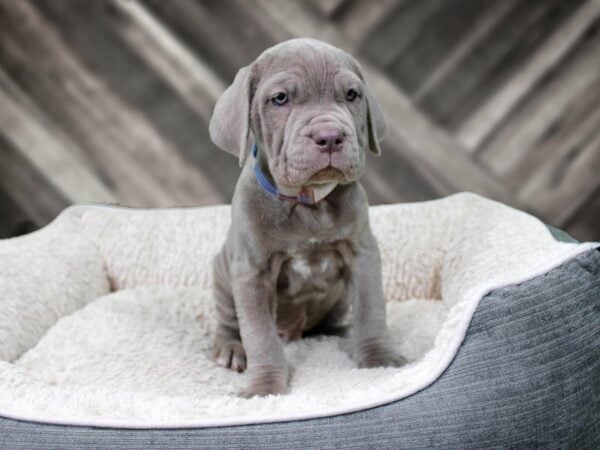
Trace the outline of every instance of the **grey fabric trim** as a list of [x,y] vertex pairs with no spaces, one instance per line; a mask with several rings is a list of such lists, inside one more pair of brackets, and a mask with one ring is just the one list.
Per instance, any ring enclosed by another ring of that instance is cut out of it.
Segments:
[[302,448],[329,449],[352,448],[570,448],[585,449],[600,448],[600,254],[599,250],[590,250],[546,274],[524,283],[493,291],[482,300],[474,316],[463,344],[453,362],[435,383],[411,397],[383,406],[351,414],[296,422],[217,428],[169,430],[123,430],[37,424],[0,418],[0,449],[59,448],[63,449],[116,448],[140,449],[199,448]]

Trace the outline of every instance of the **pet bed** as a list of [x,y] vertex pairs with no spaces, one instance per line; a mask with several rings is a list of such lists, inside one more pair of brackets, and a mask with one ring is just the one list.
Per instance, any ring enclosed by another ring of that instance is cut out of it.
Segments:
[[522,445],[596,447],[600,439],[599,362],[600,254],[595,243],[560,242],[554,233],[532,216],[467,192],[436,201],[371,207],[371,222],[381,250],[389,326],[398,348],[411,362],[403,368],[358,369],[347,353],[342,338],[319,336],[287,344],[285,351],[292,374],[290,395],[247,399],[238,397],[247,377],[218,367],[210,360],[212,327],[211,260],[222,244],[229,222],[229,206],[148,210],[94,205],[71,206],[48,226],[27,236],[0,241],[0,448],[43,447],[80,448],[84,446],[141,448],[196,447],[258,448],[273,447],[326,448],[380,446],[386,448],[515,446]]

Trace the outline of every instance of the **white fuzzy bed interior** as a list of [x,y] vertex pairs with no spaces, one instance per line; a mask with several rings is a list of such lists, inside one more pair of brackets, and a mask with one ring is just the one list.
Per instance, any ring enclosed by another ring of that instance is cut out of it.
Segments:
[[141,210],[87,206],[71,208],[45,229],[23,238],[0,242],[0,305],[3,309],[0,326],[0,415],[56,422],[132,426],[173,426],[239,423],[321,415],[355,409],[408,395],[434,381],[453,358],[479,298],[487,289],[532,275],[564,259],[574,246],[555,242],[542,224],[531,216],[470,194],[460,194],[439,201],[371,208],[371,223],[381,248],[389,327],[400,351],[412,362],[404,368],[358,369],[345,350],[343,339],[321,336],[287,344],[286,355],[291,368],[291,395],[246,400],[238,397],[247,377],[218,367],[211,361],[212,301],[210,287],[210,261],[222,243],[229,223],[229,207],[217,207],[163,210]]

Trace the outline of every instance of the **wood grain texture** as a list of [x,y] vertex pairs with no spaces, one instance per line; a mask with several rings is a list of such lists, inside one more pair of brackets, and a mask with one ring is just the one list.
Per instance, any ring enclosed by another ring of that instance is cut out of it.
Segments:
[[553,30],[551,35],[542,46],[505,85],[494,94],[462,124],[458,133],[458,138],[468,149],[475,150],[524,97],[535,88],[536,84],[549,72],[555,69],[574,48],[579,42],[582,36],[597,20],[600,15],[600,3],[596,0],[588,0],[585,5],[580,8],[562,25]]
[[8,234],[19,220],[30,219],[43,226],[66,206],[79,201],[102,201],[138,206],[167,206],[229,202],[239,170],[235,159],[214,147],[206,131],[214,103],[238,71],[272,44],[301,35],[325,40],[354,54],[361,62],[373,93],[380,100],[390,126],[381,157],[370,157],[363,181],[372,203],[426,200],[466,189],[532,212],[551,224],[568,229],[579,239],[600,239],[600,11],[600,0],[291,0],[97,0],[88,3],[69,0],[0,0],[0,237]]
[[554,27],[567,17],[572,11],[577,0],[566,2],[559,0],[530,0],[516,2],[513,8],[492,28],[487,36],[467,54],[456,68],[448,73],[436,87],[420,99],[419,104],[438,123],[445,127],[455,130],[482,104],[484,100],[504,84],[514,72],[526,62],[528,57],[535,52]]
[[592,236],[598,236],[598,232],[600,213],[600,187],[594,192],[592,193],[584,204],[583,203],[575,215],[574,214],[564,226],[566,231],[567,231],[574,236],[591,236],[598,242],[598,238]]
[[574,108],[587,98],[596,96],[600,73],[597,69],[600,65],[600,36],[594,27],[582,40],[576,51],[572,55],[568,63],[547,74],[545,78],[536,91],[531,93],[502,125],[501,129],[482,144],[479,157],[483,163],[490,167],[493,172],[502,175],[507,175],[521,165],[525,156],[535,148],[543,148],[547,155],[551,153],[551,148],[540,144],[545,134],[562,122],[569,119]]
[[19,151],[23,158],[39,171],[46,174],[48,182],[69,201],[74,203],[94,201],[112,202],[116,200],[113,192],[97,177],[82,151],[74,146],[72,142],[57,129],[49,118],[45,117],[7,77],[4,73],[0,70],[0,124],[0,128],[7,143]]
[[7,206],[12,209],[17,207],[20,214],[16,216],[14,222],[3,225],[4,231],[11,231],[19,220],[28,219],[39,225],[47,223],[49,218],[56,215],[71,203],[47,180],[44,173],[39,171],[29,163],[11,143],[0,135],[0,189],[13,201]]

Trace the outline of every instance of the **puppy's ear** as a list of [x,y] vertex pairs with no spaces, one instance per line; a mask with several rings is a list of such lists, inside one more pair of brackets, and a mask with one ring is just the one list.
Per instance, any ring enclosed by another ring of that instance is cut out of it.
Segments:
[[238,72],[233,82],[225,91],[217,101],[209,125],[209,133],[212,140],[218,147],[238,157],[240,166],[243,166],[251,146],[250,125],[251,85],[252,65],[241,68]]
[[387,122],[379,105],[375,100],[371,92],[367,88],[366,102],[367,100],[367,121],[369,144],[370,151],[379,156],[381,153],[381,149],[379,143],[383,140],[387,133]]

